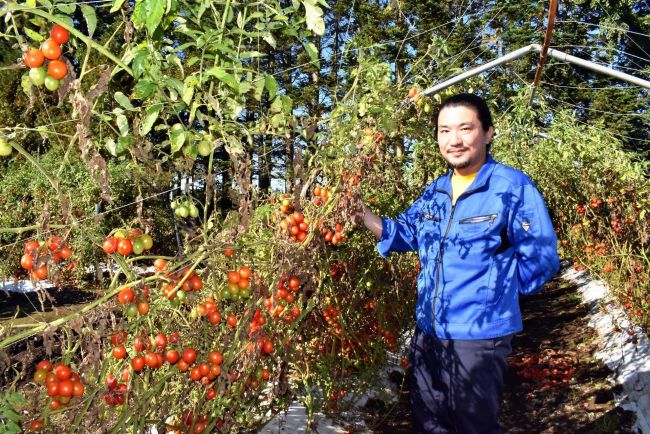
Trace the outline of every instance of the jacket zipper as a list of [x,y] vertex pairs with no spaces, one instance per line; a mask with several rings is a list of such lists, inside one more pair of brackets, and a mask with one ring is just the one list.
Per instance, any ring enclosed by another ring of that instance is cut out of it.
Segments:
[[451,212],[446,230],[443,238],[440,243],[439,252],[436,267],[436,284],[434,292],[432,318],[432,328],[435,336],[435,332],[436,302],[439,288],[440,268],[441,268],[442,256],[444,248],[444,243],[446,239],[450,229],[453,219],[454,212],[456,204],[454,203],[451,208]]
[[[456,205],[461,197],[474,191],[478,189],[473,189],[475,190],[466,191],[461,194],[452,205],[451,211],[447,227],[446,228],[445,233],[440,243],[438,258],[436,264],[436,286],[435,286],[432,310],[432,329],[435,335],[436,301],[439,289],[440,270],[442,261],[442,256],[444,248],[444,245],[453,221],[453,217]],[[446,194],[452,199],[451,195],[450,195],[445,191]]]

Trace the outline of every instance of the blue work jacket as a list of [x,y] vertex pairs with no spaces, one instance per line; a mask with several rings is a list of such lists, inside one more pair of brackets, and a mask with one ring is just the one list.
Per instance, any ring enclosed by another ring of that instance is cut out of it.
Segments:
[[497,162],[490,155],[469,187],[452,206],[451,172],[436,179],[408,209],[394,219],[382,218],[382,235],[377,245],[379,253],[386,258],[390,252],[419,251],[421,267],[417,280],[418,294],[416,312],[417,325],[426,333],[446,339],[487,339],[508,335],[522,330],[522,320],[518,300],[518,294],[530,294],[540,289],[558,270],[557,238],[543,198],[531,180],[522,172]]

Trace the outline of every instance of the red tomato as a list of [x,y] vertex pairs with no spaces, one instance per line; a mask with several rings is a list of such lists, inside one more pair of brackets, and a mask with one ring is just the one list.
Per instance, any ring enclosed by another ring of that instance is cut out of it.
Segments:
[[44,423],[42,419],[36,419],[29,424],[27,431],[30,432],[35,432],[40,431],[43,427]]
[[69,35],[68,30],[56,23],[51,30],[50,35],[51,39],[59,45],[67,43],[69,39]]
[[45,58],[52,60],[58,59],[61,55],[61,49],[59,45],[51,39],[46,39],[41,46],[41,50]]
[[145,363],[145,359],[141,356],[137,356],[132,359],[131,364],[132,367],[134,371],[139,372],[144,368]]
[[24,253],[31,254],[36,250],[38,250],[40,246],[39,242],[35,240],[30,240],[32,241],[27,242],[25,246]]
[[58,393],[59,395],[64,397],[68,397],[72,396],[73,390],[73,383],[69,380],[64,380],[59,382],[58,389]]
[[200,371],[202,377],[208,376],[208,375],[210,372],[210,365],[207,363],[201,363],[198,367]]
[[209,321],[212,325],[216,325],[220,323],[222,319],[222,316],[220,312],[216,311],[209,313],[208,315],[208,319]]
[[114,347],[112,351],[113,356],[117,359],[120,360],[125,358],[127,353],[126,349],[124,345],[121,345]]
[[195,350],[192,348],[186,348],[182,355],[182,359],[189,365],[193,364],[196,359],[197,355]]
[[59,390],[59,381],[53,381],[46,384],[47,390],[47,394],[51,397],[53,397],[58,396]]
[[125,304],[130,303],[134,300],[135,296],[135,294],[132,288],[125,288],[118,293],[117,297],[120,304]]
[[237,284],[240,280],[241,276],[240,275],[237,271],[230,271],[227,276],[229,283]]
[[69,246],[63,246],[60,251],[61,258],[65,260],[69,259],[71,257],[73,253]]
[[118,243],[117,249],[119,253],[123,256],[126,256],[132,253],[133,249],[132,242],[128,239],[124,238],[119,240]]
[[144,357],[144,361],[147,366],[152,368],[156,368],[158,365],[158,358],[154,352],[148,352]]
[[43,264],[32,270],[32,275],[34,279],[38,280],[42,280],[46,278],[48,273],[47,268],[45,264]]
[[112,236],[108,236],[104,241],[102,247],[105,253],[109,254],[113,254],[117,249],[118,245],[118,239]]
[[202,375],[200,370],[199,367],[195,367],[190,370],[190,376],[194,381],[198,381],[201,379]]
[[73,382],[73,396],[77,396],[75,397],[82,396],[84,393],[85,389],[84,384],[79,381],[75,381],[77,382]]
[[66,65],[63,61],[59,60],[51,60],[48,65],[48,71],[49,75],[58,80],[62,79],[66,76],[68,71]]
[[41,66],[44,62],[45,57],[43,53],[40,49],[36,49],[32,48],[24,54],[24,62],[27,67],[32,68],[36,68]]
[[54,372],[56,376],[59,380],[69,380],[72,372],[70,368],[67,365],[59,364],[54,367]]
[[177,363],[180,358],[180,357],[179,353],[175,350],[169,350],[165,352],[165,358],[168,363],[173,365]]
[[214,351],[209,354],[209,358],[210,362],[216,365],[220,365],[223,361],[223,357],[220,352],[216,351]]
[[239,274],[241,278],[245,279],[249,279],[251,276],[251,271],[249,267],[245,266],[241,266],[239,270]]
[[156,346],[161,349],[163,349],[167,346],[168,340],[166,336],[162,333],[158,333],[154,338]]
[[21,258],[21,267],[27,270],[31,270],[33,267],[33,258],[31,254],[24,254]]
[[119,331],[115,333],[110,337],[112,345],[119,345],[124,343],[126,339],[127,335],[125,331]]

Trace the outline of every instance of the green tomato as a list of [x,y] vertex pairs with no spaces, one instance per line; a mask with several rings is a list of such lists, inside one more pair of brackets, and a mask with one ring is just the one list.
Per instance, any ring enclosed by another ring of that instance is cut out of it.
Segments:
[[139,237],[134,241],[132,246],[133,250],[133,251],[136,255],[140,255],[145,249],[144,243],[141,237]]
[[176,295],[177,295],[176,299],[178,299],[181,303],[185,301],[187,296],[185,292],[181,289],[182,290],[178,290]]
[[178,206],[177,200],[176,202],[175,200],[171,202],[171,206],[170,204],[172,210],[175,210]]
[[31,68],[29,72],[29,77],[33,85],[39,87],[43,85],[45,81],[47,74],[46,70],[43,66],[35,68]]
[[171,305],[174,307],[179,307],[181,303],[181,302],[178,297],[176,297],[170,301]]
[[189,213],[192,218],[197,218],[199,215],[199,210],[194,204],[190,204],[189,209]]
[[44,80],[44,84],[47,89],[51,91],[56,91],[59,87],[60,85],[60,81],[48,75],[47,75]]
[[212,147],[211,143],[207,140],[203,140],[198,143],[197,147],[197,151],[200,156],[206,157],[210,155],[212,151]]
[[178,215],[183,218],[187,218],[189,215],[189,208],[184,205],[180,205],[176,210],[177,215]]
[[7,157],[11,155],[13,150],[12,146],[10,145],[4,137],[0,137],[0,157]]
[[238,292],[238,296],[242,299],[248,299],[250,296],[250,290],[248,289],[240,289]]
[[221,295],[223,299],[228,300],[232,299],[231,298],[231,293],[228,288],[229,287],[223,287],[221,291]]
[[153,245],[153,241],[152,237],[148,234],[145,234],[140,237],[141,238],[143,242],[145,250],[149,250],[151,249]]
[[114,233],[114,237],[120,239],[128,238],[127,237],[128,234],[127,231],[123,229],[119,229]]
[[128,318],[134,318],[138,316],[138,312],[136,304],[132,303],[131,302],[127,308],[126,313],[126,314]]

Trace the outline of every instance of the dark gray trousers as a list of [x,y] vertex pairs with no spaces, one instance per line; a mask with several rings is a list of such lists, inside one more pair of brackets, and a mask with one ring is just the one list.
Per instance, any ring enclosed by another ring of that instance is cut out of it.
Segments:
[[409,382],[412,410],[414,418],[414,431],[418,433],[454,434],[498,434],[502,433],[497,420],[497,416],[502,396],[505,371],[507,367],[506,357],[510,354],[512,335],[492,339],[472,340],[446,340],[428,335],[416,327],[410,350],[410,375]]

